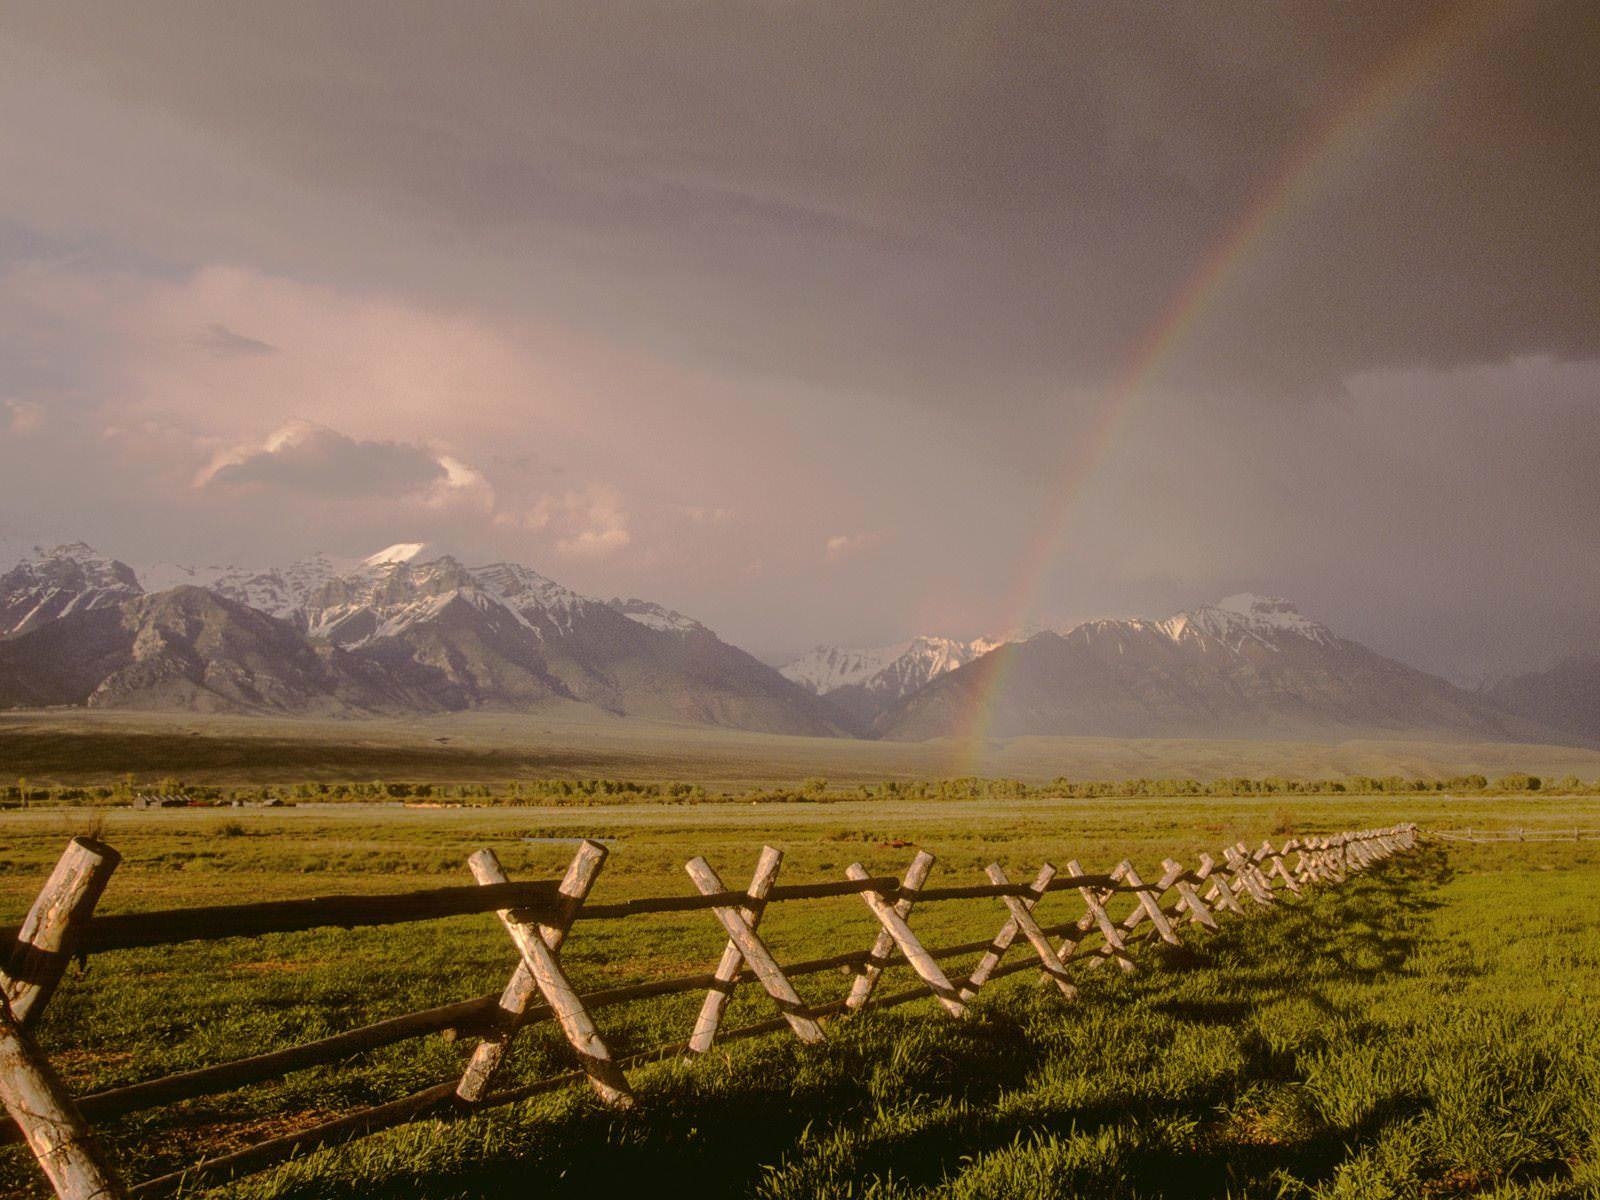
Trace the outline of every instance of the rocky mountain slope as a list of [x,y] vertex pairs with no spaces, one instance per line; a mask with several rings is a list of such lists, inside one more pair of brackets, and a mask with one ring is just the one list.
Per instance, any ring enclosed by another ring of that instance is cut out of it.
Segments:
[[110,605],[77,608],[58,619],[0,641],[0,706],[63,705],[201,711],[269,711],[348,715],[362,712],[409,711],[428,705],[427,696],[409,691],[375,664],[355,659],[334,647],[315,645],[285,623],[201,588],[183,587]]
[[0,637],[24,633],[74,613],[115,606],[144,592],[133,570],[124,563],[102,557],[83,543],[72,543],[49,549],[38,547],[16,564],[0,563]]
[[1422,732],[1474,737],[1537,740],[1549,733],[1474,694],[1378,654],[1303,616],[1285,600],[1245,595],[1158,621],[1137,619],[1088,621],[1062,633],[1047,632],[1003,648],[933,681],[879,718],[878,732],[887,738],[915,740],[962,734],[979,727],[996,736],[1040,734],[1133,737],[1276,736],[1345,736],[1368,733]]

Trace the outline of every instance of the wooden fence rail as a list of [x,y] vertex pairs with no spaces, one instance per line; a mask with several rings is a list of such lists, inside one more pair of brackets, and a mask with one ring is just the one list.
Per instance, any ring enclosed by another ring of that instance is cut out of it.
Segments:
[[[113,849],[91,839],[73,839],[19,929],[0,931],[0,1098],[11,1119],[0,1126],[0,1142],[25,1141],[61,1200],[165,1195],[257,1171],[295,1155],[419,1118],[481,1111],[586,1080],[605,1104],[624,1109],[635,1102],[625,1068],[671,1055],[706,1052],[715,1044],[787,1030],[805,1042],[823,1042],[828,1018],[933,997],[950,1016],[961,1017],[982,986],[1018,971],[1037,970],[1069,1001],[1078,996],[1073,970],[1113,963],[1126,972],[1138,968],[1132,951],[1151,939],[1179,945],[1178,922],[1215,931],[1218,913],[1269,907],[1316,884],[1337,882],[1417,843],[1417,827],[1410,824],[1249,846],[1241,842],[1200,858],[1192,871],[1169,857],[1151,883],[1126,859],[1107,875],[1044,863],[1030,883],[1012,882],[998,863],[987,867],[987,885],[927,887],[934,856],[919,852],[902,878],[870,875],[860,863],[848,866],[845,880],[778,886],[783,853],[766,846],[746,891],[733,891],[703,858],[685,867],[698,893],[589,905],[585,901],[608,856],[604,845],[585,840],[561,881],[511,882],[490,850],[468,860],[478,886],[371,896],[349,895],[97,917],[91,914],[120,858]],[[409,1013],[298,1045],[76,1097],[65,1086],[31,1032],[72,958],[126,949],[332,927],[372,926],[493,912],[515,951],[515,966],[502,992]],[[233,1090],[402,1041],[444,1031],[477,1039],[461,1075],[421,1091],[130,1186],[121,1179],[89,1123]],[[710,972],[579,993],[562,967],[560,950],[577,922],[707,910],[728,937],[720,960]],[[879,925],[871,947],[783,965],[762,934],[761,917],[772,904],[858,895]],[[593,1014],[615,1005],[702,990],[706,994],[689,1039],[618,1057],[609,1050]],[[926,903],[999,898],[1005,920],[992,937],[943,947],[924,946],[910,919]],[[521,1029],[553,1021],[565,1039],[578,1069],[521,1086],[495,1088],[500,1067]],[[729,1001],[740,985],[760,989],[774,1008],[773,1017],[734,1029],[720,1027]],[[854,974],[849,994],[825,1003],[806,1003],[792,980],[841,968]],[[1076,894],[1083,912],[1068,920],[1041,925],[1038,908],[1053,893]],[[884,969],[909,966],[918,984],[890,995],[873,994]],[[953,978],[942,964],[971,953],[982,955],[966,975]],[[1118,920],[1106,906],[1119,893],[1133,897],[1132,910]]]
[[1431,829],[1426,836],[1440,840],[1482,843],[1529,842],[1576,842],[1588,840],[1600,840],[1600,829],[1542,827],[1531,829],[1520,827],[1485,829]]

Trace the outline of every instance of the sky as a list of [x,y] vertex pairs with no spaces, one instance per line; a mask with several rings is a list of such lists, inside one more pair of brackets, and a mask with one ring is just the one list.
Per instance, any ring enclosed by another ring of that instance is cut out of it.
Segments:
[[926,631],[962,637],[1109,615],[1163,616],[1243,589],[1286,596],[1345,635],[1459,681],[1476,682],[1600,645],[1600,5],[1573,3],[1053,3],[178,4],[15,5],[0,13],[0,536],[82,539],[124,560],[267,563],[428,540],[469,561],[515,558],[582,592],[662,601],[773,661],[820,642],[872,646]]

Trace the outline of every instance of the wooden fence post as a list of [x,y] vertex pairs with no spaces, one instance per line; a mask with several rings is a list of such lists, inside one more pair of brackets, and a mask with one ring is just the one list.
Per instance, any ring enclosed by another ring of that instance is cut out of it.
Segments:
[[[575,855],[560,893],[570,902],[556,925],[534,921],[518,910],[499,910],[499,917],[523,958],[501,998],[501,1008],[508,1016],[508,1026],[501,1038],[481,1041],[457,1087],[457,1095],[470,1102],[481,1098],[520,1024],[533,990],[521,981],[524,969],[549,1006],[598,1096],[613,1107],[626,1108],[633,1106],[632,1091],[555,955],[578,908],[596,877],[606,854],[604,846],[586,840]],[[509,882],[493,851],[484,848],[469,858],[469,867],[480,884],[499,884]]]
[[[817,1043],[824,1040],[823,1031],[786,976],[774,957],[737,907],[719,906],[711,909],[796,1035],[804,1042]],[[703,895],[715,895],[727,891],[720,878],[703,857],[696,857],[686,864],[686,870]]]
[[[1119,967],[1127,974],[1137,970],[1136,965],[1128,955],[1120,932],[1104,908],[1103,899],[1115,893],[1108,889],[1103,896],[1098,890],[1090,886],[1080,886],[1078,890],[1087,910],[1086,915],[1099,929],[1105,942],[1102,957],[1114,957]],[[1082,877],[1085,873],[1076,859],[1068,862],[1067,869],[1072,876]],[[1061,961],[1066,961],[1076,948],[1076,944],[1068,948],[1065,938],[1060,951]],[[1090,959],[1087,965],[1092,966],[1099,964],[1097,959]],[[1113,878],[1119,878],[1117,873],[1113,871]]]
[[[1056,952],[1032,915],[1032,909],[1043,889],[1037,889],[1036,896],[1028,899],[1008,895],[1001,897],[1010,914],[1010,921],[1032,946],[1040,958],[1045,974],[1054,980],[1062,994],[1068,999],[1077,999],[1078,992]],[[1009,881],[1000,863],[989,864],[986,873],[995,885],[1007,885]],[[1055,869],[1046,864],[1052,876]]]
[[[695,1053],[709,1052],[744,963],[744,956],[735,942],[730,939],[725,946],[715,974],[716,982],[708,992],[696,1021],[688,1048]],[[747,894],[749,901],[739,912],[753,931],[758,927],[765,907],[765,898],[776,880],[783,858],[782,851],[770,846],[764,846],[753,874]]]
[[[1180,898],[1179,905],[1180,910],[1187,911],[1191,922],[1213,931],[1219,928],[1209,909],[1201,899],[1193,882],[1184,876],[1182,865],[1169,857],[1163,863],[1164,872],[1173,877],[1173,885],[1179,893]],[[1203,881],[1206,876],[1202,875],[1198,877]]]
[[30,1028],[55,990],[78,943],[78,936],[121,858],[115,850],[91,838],[73,837],[28,913],[0,971],[0,985],[14,1020],[24,1029]]
[[1242,854],[1236,847],[1226,847],[1224,851],[1224,855],[1235,878],[1257,903],[1265,906],[1271,904],[1273,897],[1269,887],[1264,887],[1256,877],[1246,855]]
[[0,1101],[11,1115],[60,1200],[118,1200],[128,1195],[95,1139],[67,1089],[25,1031],[14,1020],[7,1005],[0,1003]]
[[1282,880],[1284,884],[1292,893],[1299,895],[1301,891],[1298,881],[1294,878],[1284,862],[1283,854],[1288,852],[1293,843],[1288,843],[1280,850],[1274,850],[1269,842],[1264,840],[1261,847],[1257,852],[1260,861],[1268,861],[1271,865],[1270,871],[1265,872],[1269,886],[1274,876]]
[[121,1200],[127,1193],[71,1096],[27,1031],[27,1025],[36,1020],[60,981],[82,928],[120,858],[114,850],[89,838],[73,838],[31,908],[0,973],[0,1101],[12,1117],[60,1200]]
[[1200,858],[1201,876],[1211,881],[1212,886],[1205,894],[1206,900],[1220,908],[1226,909],[1238,915],[1243,915],[1244,910],[1238,901],[1237,897],[1226,876],[1217,872],[1217,865],[1210,854],[1203,852]]
[[1153,923],[1161,939],[1171,945],[1178,946],[1182,944],[1172,927],[1165,911],[1160,907],[1159,898],[1172,886],[1172,880],[1164,878],[1152,896],[1130,861],[1125,859],[1119,867],[1123,877],[1134,890],[1138,906],[1124,925],[1130,931],[1143,919],[1148,919]]
[[1243,879],[1248,881],[1253,897],[1268,904],[1276,900],[1276,896],[1271,883],[1259,866],[1259,859],[1251,852],[1246,844],[1241,840],[1233,848],[1237,858],[1230,858]]
[[[983,955],[962,984],[959,993],[962,1001],[970,1001],[990,978],[1020,931],[1016,921],[1010,916],[991,941]],[[1030,886],[1034,896],[1022,898],[1023,902],[1031,909],[1043,894],[1056,873],[1056,868],[1047,862],[1041,868]]]
[[[860,1010],[870,997],[895,948],[895,940],[886,928],[879,927],[867,962],[853,982],[845,1003],[848,1011]],[[934,856],[924,851],[918,851],[902,878],[899,897],[894,906],[894,911],[903,920],[910,915],[917,897],[936,860]]]
[[[859,894],[916,973],[933,991],[940,1004],[953,1016],[966,1016],[967,1009],[958,992],[891,902],[878,892],[865,890]],[[861,863],[853,863],[846,868],[847,877],[859,883],[872,877]]]

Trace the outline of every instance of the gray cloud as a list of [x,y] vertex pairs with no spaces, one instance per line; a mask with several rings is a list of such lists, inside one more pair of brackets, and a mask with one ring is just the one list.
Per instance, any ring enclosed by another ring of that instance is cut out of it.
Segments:
[[[1600,103],[1587,66],[1600,48],[1600,17],[1583,1],[1480,9],[1446,2],[1397,6],[1374,1],[1336,6],[1304,2],[1268,8],[1017,5],[910,9],[891,4],[807,9],[634,7],[628,13],[563,5],[181,6],[165,21],[150,10],[33,6],[8,17],[19,41],[131,103],[149,106],[299,183],[355,199],[383,218],[426,223],[468,257],[503,255],[525,287],[530,260],[566,285],[540,300],[592,318],[622,310],[727,361],[964,402],[979,383],[1096,382],[1115,372],[1231,229],[1339,113],[1353,114],[1347,132],[1309,166],[1311,187],[1245,249],[1242,284],[1204,315],[1182,367],[1204,381],[1315,390],[1371,366],[1490,361],[1519,353],[1593,354],[1600,348],[1600,291],[1583,265],[1600,257],[1600,229],[1588,214],[1600,153]],[[1399,76],[1391,98],[1374,77]]]
[[446,482],[449,473],[436,454],[418,446],[389,441],[359,441],[329,428],[297,423],[275,434],[260,448],[233,452],[206,470],[199,483],[208,488],[262,487],[307,496],[346,498],[385,496],[400,498]]

